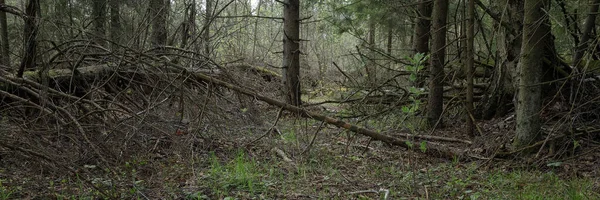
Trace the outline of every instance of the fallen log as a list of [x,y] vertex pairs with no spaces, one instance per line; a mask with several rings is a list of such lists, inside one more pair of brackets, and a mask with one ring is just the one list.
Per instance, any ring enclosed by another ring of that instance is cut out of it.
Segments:
[[[389,144],[406,148],[415,151],[421,151],[421,149],[413,147],[419,144],[411,145],[415,142],[381,134],[375,131],[347,123],[347,122],[309,111],[303,108],[291,105],[259,94],[255,92],[217,79],[201,73],[191,73],[192,76],[198,79],[233,90],[242,94],[247,95],[269,104],[297,114],[303,117],[314,119],[342,128],[346,129],[359,134],[367,136],[376,140],[384,142]],[[424,153],[435,156],[450,159],[454,159],[463,157],[465,151],[456,149],[442,145],[429,142],[426,142],[426,148]],[[172,63],[165,63],[168,65],[184,71],[184,68]]]
[[[425,149],[419,148],[420,143],[407,139],[402,139],[382,134],[378,132],[348,123],[344,121],[336,119],[295,106],[261,95],[255,92],[218,79],[204,73],[204,71],[191,70],[170,62],[164,62],[165,66],[170,66],[171,70],[176,70],[187,73],[196,79],[209,83],[215,84],[254,98],[272,105],[297,114],[303,117],[318,120],[337,127],[346,129],[351,131],[389,144],[406,148],[415,151],[424,151],[426,154],[449,159],[462,158],[466,151],[453,148],[436,143],[425,141]],[[84,76],[91,76],[101,74],[108,72],[115,72],[128,69],[112,67],[108,65],[99,65],[78,69],[79,73]],[[59,70],[49,70],[49,77],[52,79],[61,79],[71,76],[75,73],[68,69],[63,69]],[[31,72],[23,75],[28,79],[33,80],[39,80],[39,73]],[[416,137],[408,137],[413,139]]]

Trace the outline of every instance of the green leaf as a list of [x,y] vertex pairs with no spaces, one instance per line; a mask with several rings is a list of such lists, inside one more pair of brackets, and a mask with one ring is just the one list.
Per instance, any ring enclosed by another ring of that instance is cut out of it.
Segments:
[[409,113],[410,112],[410,108],[406,107],[408,106],[403,106],[402,108],[402,112],[405,113]]
[[424,142],[423,140],[420,144],[420,150],[424,153],[425,153],[427,149],[426,144],[425,140]]
[[410,74],[409,79],[409,81],[413,82],[417,80],[417,78],[415,74],[413,73],[414,74]]

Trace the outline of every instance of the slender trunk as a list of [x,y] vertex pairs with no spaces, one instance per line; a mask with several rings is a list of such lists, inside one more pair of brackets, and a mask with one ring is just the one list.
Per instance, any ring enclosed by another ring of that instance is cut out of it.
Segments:
[[106,19],[106,0],[93,0],[92,3],[92,13],[94,25],[93,28],[93,37],[95,42],[100,45],[106,45],[105,41],[106,33],[105,29]]
[[523,15],[523,0],[513,0],[509,1],[495,1],[498,8],[505,10],[504,14],[499,15],[497,23],[499,30],[496,38],[497,44],[497,63],[494,75],[492,78],[491,85],[487,93],[490,95],[484,99],[480,115],[484,119],[490,119],[494,117],[500,117],[505,115],[513,106],[513,99],[515,96],[518,81],[516,76],[517,68],[519,61],[522,43]]
[[[420,0],[419,2],[417,16],[418,14],[417,22],[415,28],[413,47],[415,55],[416,53],[429,54],[429,42],[430,36],[431,18],[433,1],[429,0]],[[424,87],[425,83],[425,77],[427,76],[420,73],[417,77],[415,84],[416,87],[420,88]],[[428,68],[428,66],[424,66],[424,70]],[[423,63],[428,63],[427,61]]]
[[110,37],[112,42],[119,44],[122,42],[122,35],[120,17],[120,4],[121,0],[109,0],[110,2],[110,27],[111,25],[110,33]]
[[[1,37],[0,44],[1,48],[0,49],[0,63],[10,68],[11,63],[10,62],[10,51],[8,35],[7,21],[7,17],[6,12],[0,12],[0,39]],[[5,0],[0,0],[0,4],[5,4]]]
[[518,102],[516,113],[517,118],[516,135],[514,142],[514,148],[520,148],[526,146],[535,140],[539,135],[541,127],[540,113],[542,102],[542,88],[541,83],[543,76],[543,59],[545,50],[548,40],[548,34],[550,31],[550,27],[547,22],[545,12],[551,2],[548,0],[525,0],[524,11],[523,43],[521,53],[521,60],[519,74],[520,79],[519,83]]
[[443,81],[445,76],[444,72],[446,37],[446,25],[449,5],[447,0],[435,0],[433,8],[433,14],[432,19],[433,23],[431,28],[432,38],[432,46],[431,48],[432,52],[430,60],[430,71],[429,90],[430,92],[428,102],[428,121],[430,126],[435,128],[436,124],[443,127],[442,115],[443,109]]
[[210,56],[211,51],[210,36],[210,26],[212,22],[213,18],[212,13],[213,15],[213,0],[206,0],[206,4],[205,19],[203,30],[203,37],[204,51],[205,55]]
[[575,52],[573,59],[573,64],[574,68],[578,67],[583,56],[585,52],[589,45],[589,41],[592,36],[591,34],[593,29],[595,28],[595,25],[596,17],[598,13],[600,2],[600,0],[593,0],[591,3],[589,12],[584,25],[584,29],[582,33],[581,34],[581,39],[580,43]]
[[39,0],[29,0],[27,4],[25,14],[28,18],[25,18],[24,31],[23,35],[24,41],[24,50],[21,64],[16,77],[22,77],[25,70],[35,68],[36,56],[37,40],[36,42],[38,28],[37,24],[40,8]]
[[467,58],[467,95],[466,99],[467,107],[466,105],[467,110],[467,114],[466,118],[467,122],[467,134],[474,136],[474,128],[475,130],[474,118],[472,118],[474,109],[473,102],[473,86],[474,82],[473,78],[474,70],[474,25],[475,25],[474,21],[475,17],[474,8],[474,0],[469,0],[468,5],[467,39],[467,50],[466,54]]
[[387,41],[387,51],[386,53],[390,56],[392,56],[393,42],[393,36],[394,30],[391,24],[391,22],[389,28],[388,26]]
[[301,105],[300,81],[299,48],[299,40],[300,30],[299,25],[300,7],[299,0],[286,0],[284,6],[284,24],[283,47],[284,47],[283,54],[283,82],[286,99],[289,104],[297,106]]
[[150,8],[151,14],[150,16],[152,20],[152,38],[151,42],[153,47],[161,47],[167,45],[167,28],[166,24],[167,18],[168,8],[167,4],[171,2],[168,0],[151,0],[150,4]]
[[[251,59],[256,59],[255,56],[256,56],[255,54],[258,37],[258,20],[260,19],[256,19],[254,23],[254,33],[253,40],[252,55]],[[262,0],[258,0],[256,16],[260,16],[260,12],[261,8]]]
[[369,55],[367,59],[368,59],[366,67],[366,71],[368,84],[367,85],[371,86],[375,86],[377,81],[377,69],[376,71],[377,66],[375,62],[375,52],[374,54],[375,48],[376,26],[374,18],[369,20],[368,32],[368,36],[367,43],[369,50],[367,55]]

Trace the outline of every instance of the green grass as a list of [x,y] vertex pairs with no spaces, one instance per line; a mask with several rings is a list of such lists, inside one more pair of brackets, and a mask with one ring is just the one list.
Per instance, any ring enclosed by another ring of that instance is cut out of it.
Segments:
[[0,200],[6,200],[11,198],[11,197],[14,192],[15,191],[2,184],[3,180],[0,179]]
[[[561,178],[556,174],[552,172],[548,172],[519,170],[507,172],[499,170],[485,171],[478,170],[475,164],[464,166],[459,166],[451,164],[442,164],[424,173],[420,173],[416,175],[418,182],[417,187],[423,187],[420,185],[429,185],[430,197],[437,199],[530,199],[596,199],[600,198],[600,194],[593,191],[594,184],[592,180],[580,178],[574,178],[566,180]],[[403,181],[410,182],[409,176],[416,176],[409,172]]]
[[234,191],[244,191],[249,193],[252,195],[262,191],[265,189],[265,185],[262,181],[260,171],[255,160],[247,158],[244,152],[240,150],[234,159],[224,164],[220,162],[218,157],[212,154],[210,164],[209,175],[210,179],[213,184],[211,186],[214,194],[218,196],[228,196]]

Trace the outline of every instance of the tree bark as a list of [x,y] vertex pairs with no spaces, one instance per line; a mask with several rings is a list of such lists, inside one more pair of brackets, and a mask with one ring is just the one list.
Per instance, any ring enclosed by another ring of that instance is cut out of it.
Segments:
[[517,88],[517,66],[519,61],[522,43],[523,17],[523,0],[513,0],[509,1],[498,1],[494,2],[499,9],[505,10],[505,13],[498,17],[498,24],[506,24],[505,26],[501,25],[496,38],[497,44],[497,61],[496,71],[492,78],[491,85],[488,91],[489,95],[484,101],[481,111],[478,115],[485,119],[490,119],[494,117],[504,116],[513,106],[512,102]]
[[592,36],[591,34],[593,29],[595,28],[595,25],[596,17],[598,13],[600,2],[600,0],[592,0],[589,9],[590,9],[584,25],[584,29],[582,33],[580,39],[581,37],[580,43],[577,47],[573,58],[573,64],[574,68],[578,68],[578,67],[583,56],[585,52],[589,45],[589,41]]
[[377,65],[376,65],[374,56],[377,55],[374,53],[375,49],[376,25],[376,23],[372,16],[371,18],[370,16],[368,27],[368,32],[367,45],[369,49],[368,52],[369,52],[367,58],[368,59],[367,63],[368,63],[365,68],[367,76],[367,81],[368,81],[367,85],[372,86],[376,86],[377,84]]
[[39,0],[29,0],[26,7],[25,15],[27,16],[25,19],[23,36],[24,40],[24,51],[20,67],[17,73],[17,77],[22,77],[25,70],[35,68],[37,43],[37,33],[38,29],[37,22],[40,10]]
[[152,38],[151,43],[154,48],[166,46],[167,42],[167,18],[168,8],[167,4],[171,2],[168,0],[150,0],[150,8],[151,14],[150,16],[152,20]]
[[284,6],[284,23],[283,46],[283,83],[286,100],[289,104],[296,106],[301,106],[300,78],[300,69],[299,58],[300,54],[299,47],[299,42],[300,30],[299,26],[300,8],[299,0],[286,0]]
[[213,18],[213,9],[214,11],[213,4],[213,0],[206,0],[205,11],[205,20],[203,30],[203,38],[204,52],[206,56],[210,56],[211,52],[210,31],[210,26],[212,22]]
[[475,25],[474,21],[475,19],[475,15],[474,0],[469,0],[467,11],[468,9],[467,36],[467,50],[466,54],[467,58],[467,92],[466,103],[467,113],[466,117],[467,125],[467,134],[469,135],[474,136],[474,131],[475,127],[473,114],[474,110],[473,99],[474,71],[474,29]]
[[541,127],[540,113],[542,102],[542,89],[541,82],[544,75],[543,72],[543,58],[548,40],[547,38],[551,28],[547,22],[545,12],[550,4],[550,0],[525,0],[524,9],[523,45],[521,52],[521,60],[519,74],[520,79],[516,115],[517,115],[516,136],[514,142],[514,147],[519,148],[523,147],[535,141],[539,135]]
[[[2,64],[10,68],[11,63],[10,62],[10,50],[8,34],[7,19],[7,17],[6,12],[0,12],[0,47],[1,45],[0,52],[0,64]],[[0,4],[5,4],[5,0],[0,0]]]
[[430,72],[429,89],[430,93],[427,107],[428,109],[428,123],[433,129],[436,124],[443,126],[442,116],[443,108],[443,80],[445,76],[444,72],[446,37],[446,24],[449,4],[447,0],[435,0],[433,8],[433,14],[432,18],[433,22],[431,29],[432,37],[432,46],[431,48],[432,52],[430,60]]
[[183,22],[182,35],[181,47],[184,48],[188,47],[188,41],[192,35],[195,35],[196,25],[195,18],[196,20],[196,2],[195,0],[191,0],[186,6],[185,17],[186,21]]
[[121,38],[122,32],[121,24],[120,17],[121,17],[120,10],[120,4],[121,0],[109,0],[110,2],[110,27],[111,25],[110,33],[110,37],[111,41],[117,43],[117,44],[121,44],[122,36]]
[[94,23],[93,29],[93,33],[94,35],[92,37],[96,43],[102,46],[106,44],[105,40],[106,36],[106,31],[105,27],[106,21],[106,0],[92,0],[92,7],[93,25]]
[[[417,10],[417,17],[418,15],[417,22],[415,28],[413,48],[415,54],[420,53],[425,54],[429,54],[429,41],[430,37],[431,17],[432,11],[433,1],[429,0],[420,0]],[[418,73],[417,80],[415,83],[415,87],[421,88],[425,86],[425,76]],[[428,66],[424,66],[424,70],[428,68]],[[423,62],[426,64],[427,62]]]

